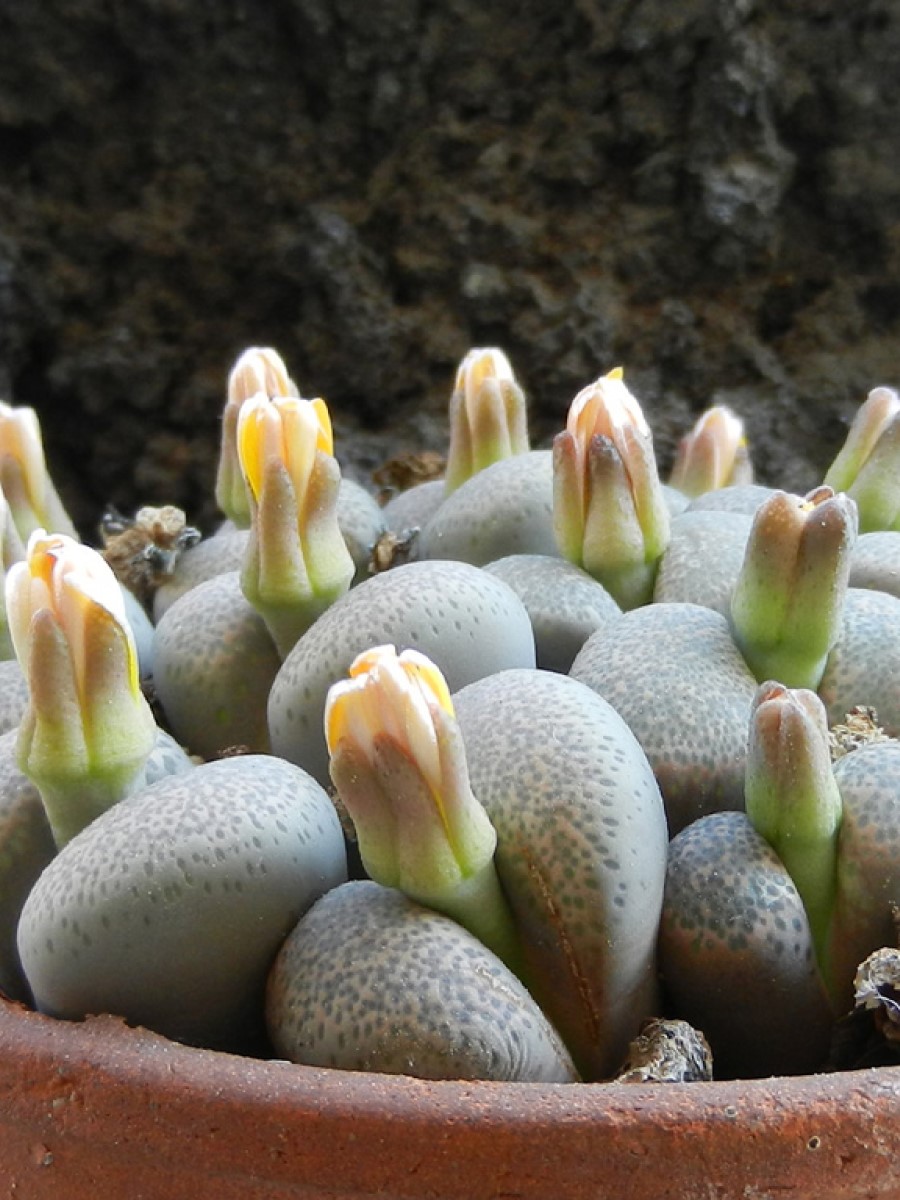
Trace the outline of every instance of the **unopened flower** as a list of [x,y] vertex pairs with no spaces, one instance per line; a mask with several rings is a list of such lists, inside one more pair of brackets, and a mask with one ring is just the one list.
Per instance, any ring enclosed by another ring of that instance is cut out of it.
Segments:
[[569,410],[565,430],[554,439],[554,532],[562,555],[590,573],[603,584],[623,608],[633,608],[650,600],[658,563],[669,541],[669,515],[659,479],[650,431],[639,404],[624,383],[622,369],[615,369],[578,393]]
[[232,368],[228,378],[227,397],[222,419],[222,429],[215,487],[215,496],[220,509],[240,529],[250,525],[250,505],[237,451],[237,427],[239,411],[245,400],[260,393],[271,399],[277,396],[298,396],[298,390],[281,357],[274,349],[267,347],[251,347],[242,352]]
[[753,825],[778,854],[796,886],[806,909],[821,970],[827,971],[827,945],[837,892],[838,839],[843,804],[832,770],[827,718],[824,704],[812,690],[790,688],[769,680],[759,687],[752,705],[745,782],[746,811]]
[[21,539],[25,541],[34,530],[40,528],[73,536],[77,536],[49,475],[45,458],[39,421],[35,410],[27,407],[16,407],[0,402],[0,485]]
[[858,505],[860,531],[900,530],[900,397],[895,390],[879,386],[871,391],[855,417],[844,444],[825,476],[825,483],[836,490],[846,491]]
[[263,616],[283,656],[318,615],[349,588],[355,566],[338,524],[337,505],[341,474],[333,454],[332,427],[327,407],[323,399],[308,400],[293,396],[269,398],[259,392],[241,405],[237,431],[238,456],[251,500],[251,533],[242,575],[243,591]]
[[359,655],[350,667],[350,678],[333,685],[328,694],[324,718],[332,780],[356,830],[362,861],[371,877],[457,919],[511,964],[518,956],[518,942],[493,864],[497,835],[484,809],[471,791],[464,748],[446,682],[434,662],[411,648],[398,654],[393,646],[378,646]]
[[839,636],[849,576],[850,556],[857,534],[856,504],[844,494],[835,495],[831,487],[821,486],[803,498],[779,491],[769,498],[756,513],[731,602],[731,622],[734,639],[758,680],[777,679],[789,687],[818,688],[829,652]]
[[445,477],[446,491],[451,492],[479,471],[495,462],[527,451],[529,447],[525,398],[506,355],[499,348],[472,348],[460,362],[449,408],[450,438]]
[[698,419],[691,430],[679,443],[669,483],[691,498],[724,487],[751,483],[753,478],[753,468],[749,457],[743,423],[727,406],[717,405],[705,411]]
[[17,752],[20,767],[40,789],[56,840],[61,845],[126,793],[137,778],[156,740],[156,725],[140,687],[137,650],[118,581],[100,554],[66,536],[36,530],[29,539],[25,560],[10,567],[5,588],[8,625],[15,652],[29,683],[29,707],[19,729]]

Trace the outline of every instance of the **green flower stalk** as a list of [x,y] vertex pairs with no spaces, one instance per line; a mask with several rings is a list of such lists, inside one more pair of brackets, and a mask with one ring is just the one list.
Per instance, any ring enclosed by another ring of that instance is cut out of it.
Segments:
[[679,443],[670,477],[670,484],[686,495],[693,498],[707,492],[729,486],[748,484],[753,481],[753,471],[742,421],[727,406],[717,405],[706,410],[698,419],[692,429]]
[[464,747],[445,679],[431,660],[412,649],[398,654],[393,646],[378,646],[358,656],[350,667],[350,679],[334,684],[328,694],[324,718],[332,781],[354,824],[363,863],[371,878],[457,920],[507,963],[517,974],[521,972],[519,939],[494,866],[496,834],[488,815],[471,790]]
[[339,527],[337,509],[341,472],[333,453],[332,427],[327,407],[323,399],[308,400],[293,396],[268,397],[260,392],[243,403],[238,419],[237,440],[240,465],[248,486],[251,508],[251,530],[241,574],[243,593],[264,618],[280,655],[284,658],[302,634],[325,609],[348,590],[356,568]]
[[745,783],[746,812],[755,828],[776,851],[792,879],[806,909],[821,974],[828,981],[827,948],[837,895],[838,840],[842,814],[842,799],[832,771],[826,710],[821,700],[811,690],[787,688],[769,680],[759,687],[752,706]]
[[25,407],[16,407],[0,402],[0,485],[20,538],[24,542],[37,528],[78,538],[73,523],[66,512],[49,475],[44,452],[39,421],[35,410]]
[[825,667],[827,656],[839,636],[850,570],[850,557],[857,533],[856,505],[844,494],[835,495],[830,487],[821,486],[803,498],[778,491],[761,506],[755,517],[731,603],[732,636],[758,681],[775,678],[788,687],[818,689]]
[[466,354],[459,366],[449,408],[450,438],[445,475],[445,487],[448,494],[485,467],[503,459],[526,452],[530,449],[525,398],[506,355],[498,348],[474,348]]
[[18,660],[29,682],[30,701],[18,731],[17,756],[19,766],[39,788],[56,844],[61,847],[92,820],[130,792],[141,781],[144,764],[156,742],[157,726],[140,688],[137,652],[119,584],[102,555],[66,536],[36,530],[29,539],[25,561],[13,565],[7,574],[5,591],[9,630]]
[[659,561],[668,544],[670,531],[669,513],[658,474],[651,434],[638,402],[623,382],[623,372],[617,368],[578,393],[570,408],[565,429],[555,437],[553,448],[553,516],[555,537],[561,554],[601,582],[624,610],[634,608],[650,601]]
[[856,503],[859,511],[859,527],[861,532],[884,530],[900,530],[900,397],[892,388],[880,387],[871,391],[854,419],[844,444],[825,476],[825,483],[837,491],[846,491]]
[[290,377],[282,359],[274,349],[265,347],[250,347],[240,355],[229,374],[226,405],[223,412],[221,437],[215,489],[216,501],[221,511],[239,528],[249,528],[251,521],[251,507],[237,449],[238,416],[244,401],[261,392],[270,399],[279,396],[298,396],[298,389]]

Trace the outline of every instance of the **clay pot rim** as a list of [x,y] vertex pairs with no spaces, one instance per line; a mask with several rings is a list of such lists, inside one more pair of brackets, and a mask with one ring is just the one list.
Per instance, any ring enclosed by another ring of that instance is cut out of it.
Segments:
[[[767,1186],[798,1188],[793,1194],[841,1197],[900,1195],[900,1066],[827,1075],[689,1084],[556,1084],[441,1082],[313,1068],[186,1047],[107,1015],[73,1023],[46,1017],[0,998],[0,1156],[7,1160],[14,1128],[28,1131],[29,1143],[56,1147],[57,1161],[91,1151],[113,1165],[123,1146],[129,1148],[129,1172],[164,1158],[171,1165],[195,1163],[213,1147],[219,1167],[255,1181],[262,1167],[273,1189],[301,1178],[310,1195],[346,1199],[374,1195],[472,1200],[496,1196],[499,1161],[515,1163],[515,1187],[507,1177],[508,1192],[527,1200],[553,1194],[594,1198],[626,1194],[624,1181],[656,1159],[664,1165],[656,1195],[693,1196],[699,1163],[716,1187],[702,1196],[740,1197],[763,1165]],[[367,1161],[377,1145],[376,1187]],[[247,1196],[276,1194],[263,1189]]]

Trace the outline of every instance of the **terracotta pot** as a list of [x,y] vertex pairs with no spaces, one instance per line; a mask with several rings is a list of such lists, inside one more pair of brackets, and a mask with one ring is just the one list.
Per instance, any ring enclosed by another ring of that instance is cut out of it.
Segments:
[[837,1075],[746,1082],[675,1085],[558,1085],[437,1083],[304,1068],[187,1048],[105,1016],[79,1024],[55,1021],[0,1000],[0,1180],[3,1197],[63,1200],[258,1200],[364,1200],[606,1200],[829,1198],[900,1197],[900,1068],[883,1068]]

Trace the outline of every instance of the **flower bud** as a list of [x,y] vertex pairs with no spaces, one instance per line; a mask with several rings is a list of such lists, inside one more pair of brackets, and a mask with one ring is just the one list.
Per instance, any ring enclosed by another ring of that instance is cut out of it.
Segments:
[[858,412],[843,446],[826,474],[825,483],[837,490],[843,490],[856,502],[859,512],[859,531],[900,530],[900,396],[892,389],[880,387],[871,391]]
[[466,354],[459,366],[449,408],[450,438],[445,477],[446,490],[448,494],[478,472],[495,462],[527,451],[529,447],[525,398],[506,355],[498,348],[474,348]]
[[624,609],[633,608],[650,600],[658,563],[669,541],[669,516],[658,475],[651,434],[635,396],[624,385],[621,368],[614,370],[577,394],[570,408],[565,429],[554,441],[554,531],[561,554],[597,578]]
[[29,707],[20,726],[17,753],[21,769],[32,778],[40,790],[56,840],[60,845],[131,789],[156,741],[156,725],[140,687],[137,650],[118,581],[100,554],[66,536],[37,530],[30,537],[25,560],[10,567],[5,586],[8,624],[12,642],[30,689]]
[[433,662],[413,649],[398,654],[393,646],[378,646],[356,657],[350,669],[350,679],[333,684],[328,695],[324,719],[332,780],[356,829],[362,861],[371,877],[457,919],[512,966],[518,957],[518,939],[492,863],[497,837],[488,815],[471,791],[464,748],[446,682]]
[[340,529],[336,513],[341,471],[332,453],[332,427],[327,407],[323,399],[308,400],[293,396],[269,398],[259,392],[242,404],[238,420],[237,449],[251,504],[251,533],[242,573],[242,587],[247,597],[263,616],[283,657],[319,614],[349,588],[355,566]]
[[727,406],[718,405],[710,408],[700,416],[690,432],[679,443],[670,478],[670,484],[689,497],[695,497],[709,491],[752,482],[753,470],[748,452],[743,423]]
[[752,706],[745,783],[746,812],[757,831],[768,841],[784,863],[806,907],[821,970],[826,970],[827,943],[837,892],[838,837],[843,804],[832,770],[826,710],[818,696],[808,689],[790,689],[769,680],[759,687]]
[[5,497],[20,538],[25,541],[35,529],[42,528],[76,537],[75,529],[62,504],[48,473],[38,417],[32,408],[16,407],[0,402],[0,487]]
[[849,576],[850,556],[857,534],[856,504],[844,494],[835,495],[830,487],[821,486],[803,498],[778,491],[757,510],[731,602],[731,633],[757,680],[777,679],[787,687],[817,688],[824,672],[827,655],[839,636]]
[[226,404],[223,413],[222,431],[215,489],[216,500],[221,510],[239,528],[250,527],[250,507],[237,450],[237,426],[239,410],[246,399],[259,393],[271,399],[277,396],[297,396],[298,391],[281,357],[274,349],[265,347],[250,347],[240,355],[229,374]]

